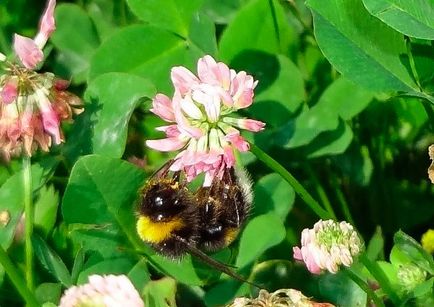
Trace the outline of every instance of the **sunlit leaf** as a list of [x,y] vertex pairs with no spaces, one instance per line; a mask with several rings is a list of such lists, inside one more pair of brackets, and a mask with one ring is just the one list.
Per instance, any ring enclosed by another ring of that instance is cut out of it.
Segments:
[[434,4],[432,1],[420,0],[411,1],[399,0],[363,0],[364,5],[371,14],[384,22],[396,30],[408,36],[430,40],[434,40]]

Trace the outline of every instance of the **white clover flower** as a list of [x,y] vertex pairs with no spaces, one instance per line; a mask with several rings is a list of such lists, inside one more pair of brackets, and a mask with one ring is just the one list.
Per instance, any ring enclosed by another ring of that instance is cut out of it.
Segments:
[[129,279],[124,275],[117,276],[113,275],[99,276],[101,275],[91,275],[87,284],[71,287],[65,291],[60,301],[60,307],[117,307],[121,306],[136,307],[144,307],[144,304],[137,291]]
[[293,247],[294,259],[303,261],[308,269],[311,273],[318,274],[325,270],[333,273],[337,273],[341,264],[348,267],[352,265],[354,259],[361,251],[363,245],[359,236],[351,224],[344,222],[339,223],[332,220],[321,220],[314,225],[313,229],[306,229],[302,230],[301,247]]

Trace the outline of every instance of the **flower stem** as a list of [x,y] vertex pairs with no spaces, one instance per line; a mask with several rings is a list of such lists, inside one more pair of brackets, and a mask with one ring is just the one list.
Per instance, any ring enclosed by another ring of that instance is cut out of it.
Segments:
[[352,280],[371,298],[373,302],[376,307],[383,307],[385,306],[383,302],[370,287],[365,281],[356,274],[349,268],[344,268],[346,269],[341,270]]
[[17,270],[15,265],[14,265],[9,257],[6,252],[0,244],[0,262],[11,281],[17,290],[24,299],[26,301],[27,305],[31,307],[36,306],[40,306],[32,292],[27,288],[24,280]]
[[308,206],[322,219],[327,219],[331,218],[330,214],[319,205],[318,203],[300,183],[293,177],[291,173],[287,171],[284,167],[254,144],[250,143],[250,151],[260,160],[270,168],[277,173],[294,188],[295,191]]
[[31,238],[33,230],[33,208],[32,187],[31,164],[30,157],[24,155],[23,160],[23,175],[24,197],[25,226],[25,252],[26,272],[26,276],[27,286],[32,292],[33,288],[33,252]]
[[379,265],[374,261],[368,258],[366,254],[362,254],[360,257],[360,260],[366,268],[371,274],[378,282],[380,286],[383,290],[385,294],[389,297],[395,307],[400,305],[400,300],[391,286],[391,285],[387,277]]

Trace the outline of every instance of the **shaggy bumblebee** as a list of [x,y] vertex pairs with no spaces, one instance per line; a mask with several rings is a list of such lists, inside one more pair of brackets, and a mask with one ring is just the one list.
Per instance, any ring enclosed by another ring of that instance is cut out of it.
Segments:
[[246,280],[231,270],[225,265],[209,257],[201,251],[216,251],[230,245],[236,238],[241,228],[247,219],[252,200],[249,181],[243,172],[236,172],[232,169],[225,169],[222,179],[215,179],[209,187],[201,187],[194,194],[189,190],[179,171],[170,176],[169,169],[173,161],[169,161],[162,169],[152,176],[139,192],[137,231],[141,239],[152,246],[157,252],[170,258],[178,258],[186,253],[190,253],[206,263],[229,275],[234,278],[245,282]]

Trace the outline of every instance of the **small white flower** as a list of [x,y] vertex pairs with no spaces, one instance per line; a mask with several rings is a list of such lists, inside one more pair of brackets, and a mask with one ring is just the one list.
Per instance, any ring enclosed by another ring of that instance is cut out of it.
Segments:
[[99,276],[101,275],[91,275],[87,284],[72,287],[66,290],[60,301],[60,307],[117,307],[121,306],[136,307],[144,307],[144,304],[137,291],[129,279],[124,275],[117,276],[113,275]]
[[321,220],[314,225],[313,229],[305,229],[302,231],[301,248],[297,247],[293,249],[294,255],[294,259],[303,261],[306,265],[309,271],[315,274],[319,274],[324,270],[334,273],[338,272],[340,266],[343,265],[348,267],[352,265],[354,257],[358,255],[362,248],[362,243],[357,233],[351,224],[344,222],[339,223],[332,220],[321,221]]

